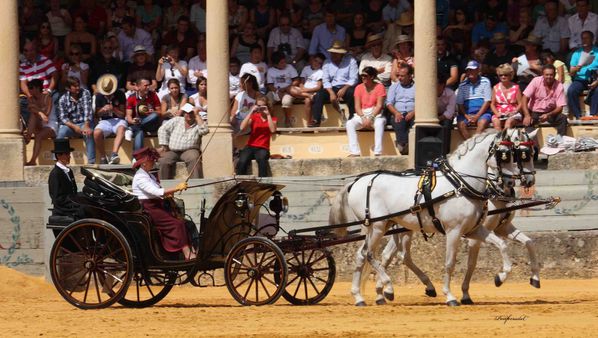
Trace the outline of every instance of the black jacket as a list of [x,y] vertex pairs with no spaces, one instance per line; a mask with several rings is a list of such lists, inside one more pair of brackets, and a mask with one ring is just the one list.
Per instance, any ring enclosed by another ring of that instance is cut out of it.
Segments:
[[77,187],[72,169],[69,172],[68,176],[62,169],[55,165],[50,174],[48,179],[49,191],[53,206],[52,215],[71,216],[77,212],[78,206],[70,199],[77,194]]

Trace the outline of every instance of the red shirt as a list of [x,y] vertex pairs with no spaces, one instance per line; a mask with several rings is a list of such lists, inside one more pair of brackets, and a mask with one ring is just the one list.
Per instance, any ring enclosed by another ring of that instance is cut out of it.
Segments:
[[161,107],[160,101],[156,93],[152,91],[149,91],[145,99],[139,97],[137,94],[129,96],[127,100],[126,107],[127,110],[130,109],[133,111],[133,117],[140,116],[145,116],[149,113],[141,114],[138,112],[137,107],[142,104],[148,106],[148,112],[159,111]]
[[[260,113],[252,113],[250,118],[252,122],[251,125],[251,132],[247,144],[249,146],[260,148],[263,148],[269,150],[270,148],[270,142],[271,134],[268,123],[268,120],[263,120]],[[278,120],[274,117],[271,118],[275,122]]]

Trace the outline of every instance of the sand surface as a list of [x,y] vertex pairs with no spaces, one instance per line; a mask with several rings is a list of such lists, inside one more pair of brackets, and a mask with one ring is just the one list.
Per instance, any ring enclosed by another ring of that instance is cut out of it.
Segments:
[[[445,297],[429,298],[423,294],[423,285],[396,285],[397,299],[388,305],[356,308],[349,293],[350,283],[338,282],[320,306],[291,306],[282,297],[274,306],[244,307],[234,301],[225,287],[196,288],[189,286],[176,286],[160,304],[144,309],[129,309],[117,304],[107,309],[86,311],[78,309],[63,300],[51,284],[46,283],[41,277],[30,277],[0,265],[0,337],[42,336],[128,337],[147,336],[266,336],[270,337],[307,336],[349,337],[358,336],[445,336],[465,337],[469,335],[494,336],[568,336],[588,337],[598,335],[598,280],[542,280],[542,288],[537,290],[524,283],[508,281],[500,288],[495,288],[489,280],[487,284],[473,283],[470,292],[477,305],[449,308],[443,304]],[[373,303],[373,283],[369,283],[366,295],[369,302]]]

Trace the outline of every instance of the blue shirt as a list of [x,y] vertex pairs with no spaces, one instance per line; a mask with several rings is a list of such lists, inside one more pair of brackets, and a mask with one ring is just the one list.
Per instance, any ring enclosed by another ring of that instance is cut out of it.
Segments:
[[[593,62],[587,65],[582,67],[576,74],[573,80],[581,80],[585,81],[589,79],[592,71],[598,69],[598,47],[593,47],[589,54],[594,56]],[[571,57],[571,61],[570,66],[577,66],[580,60],[583,50],[583,48],[579,48],[573,53]]]
[[328,60],[330,57],[330,53],[326,50],[331,47],[334,41],[344,41],[346,32],[344,28],[340,25],[336,25],[334,32],[330,32],[324,22],[314,28],[308,51],[311,56],[319,52],[325,55]]
[[91,95],[88,90],[81,88],[80,91],[79,99],[75,100],[68,91],[60,97],[58,104],[58,121],[60,124],[64,124],[69,121],[75,124],[80,124],[84,122],[91,122],[93,117],[92,110],[92,104]]
[[337,65],[330,60],[325,61],[322,68],[323,72],[323,87],[327,89],[328,88],[347,85],[354,86],[358,81],[358,68],[356,60],[348,54],[345,54],[342,59],[339,65]]
[[507,37],[509,33],[508,28],[503,22],[497,23],[495,27],[492,31],[489,31],[486,26],[486,21],[482,21],[477,23],[474,27],[472,31],[472,39],[473,45],[477,45],[480,40],[487,39],[491,39],[495,33],[500,32],[504,33]]
[[395,109],[403,114],[403,115],[409,112],[414,111],[415,107],[415,84],[413,83],[409,86],[404,86],[399,82],[394,82],[389,88],[387,93],[387,97],[385,105],[392,105]]
[[478,81],[474,84],[467,79],[459,84],[457,99],[457,104],[464,105],[466,114],[476,114],[486,101],[491,101],[491,96],[492,90],[490,81],[486,77],[480,76]]

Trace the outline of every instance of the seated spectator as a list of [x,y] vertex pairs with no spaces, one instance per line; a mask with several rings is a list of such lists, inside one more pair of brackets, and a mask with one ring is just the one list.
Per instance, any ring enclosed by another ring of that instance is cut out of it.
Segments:
[[283,4],[275,11],[277,11],[276,15],[279,19],[283,16],[288,16],[290,20],[290,26],[296,28],[300,28],[302,23],[303,17],[303,9],[302,5],[298,3],[293,0],[285,0]]
[[399,35],[397,38],[394,49],[393,49],[391,54],[393,57],[391,69],[391,82],[398,82],[398,70],[402,64],[406,64],[414,68],[413,40],[410,36],[404,35]]
[[518,84],[523,91],[528,83],[542,72],[542,67],[540,57],[540,52],[541,40],[534,35],[530,34],[523,42],[525,47],[525,53],[519,56],[520,57],[513,58],[512,63],[517,75]]
[[89,31],[92,32],[98,36],[102,36],[105,34],[108,20],[106,12],[103,6],[97,3],[99,0],[87,0],[83,1],[79,1],[80,5],[73,13],[72,17],[74,18],[77,16],[84,16],[89,19],[86,20]]
[[38,42],[39,46],[39,53],[44,56],[51,60],[55,60],[57,56],[59,45],[58,39],[54,36],[52,32],[50,23],[48,21],[44,21],[40,24],[38,33],[36,38]]
[[322,84],[323,74],[322,66],[325,59],[324,54],[319,53],[310,57],[310,62],[309,66],[304,67],[300,75],[301,81],[300,87],[302,96],[304,97],[304,107],[307,121],[311,122],[313,120],[312,113],[312,107],[314,95],[323,88],[323,82]]
[[88,164],[95,164],[95,146],[92,131],[93,121],[92,102],[91,95],[89,91],[80,87],[79,79],[73,77],[69,77],[66,83],[66,91],[60,98],[58,102],[57,118],[58,124],[57,139],[77,137],[83,137],[85,141]]
[[89,60],[92,56],[96,54],[96,46],[97,44],[95,36],[87,31],[87,25],[88,19],[85,15],[74,16],[73,25],[74,30],[67,34],[65,40],[65,53],[70,56],[71,50],[71,46],[75,44],[79,45],[81,50],[81,60],[85,61]]
[[296,28],[291,27],[290,17],[284,14],[279,17],[279,25],[270,32],[267,44],[267,50],[268,60],[272,61],[272,55],[274,51],[284,52],[287,63],[292,65],[298,70],[303,68],[305,64],[303,60],[306,50],[305,43],[300,31]]
[[388,55],[382,53],[382,46],[383,40],[381,34],[375,34],[368,37],[366,45],[367,52],[362,55],[359,67],[360,75],[366,67],[372,67],[377,71],[377,75],[374,80],[386,87],[390,86],[390,78],[392,63],[392,58]]
[[133,151],[143,148],[144,144],[144,133],[149,132],[156,132],[160,125],[160,115],[161,103],[156,93],[150,90],[150,80],[143,78],[139,78],[136,82],[137,89],[135,94],[128,97],[126,108],[126,120],[133,133],[134,141]]
[[[497,67],[503,64],[512,62],[514,56],[512,52],[507,48],[507,39],[506,35],[500,32],[494,34],[490,42],[494,48],[494,51],[488,54],[485,61],[486,62],[488,74],[495,74]],[[494,83],[496,83],[501,79],[497,79],[494,75],[491,81],[495,79]]]
[[412,10],[411,6],[407,0],[389,0],[386,5],[383,9],[383,18],[385,22],[389,25],[393,24],[399,18],[400,14],[407,11]]
[[324,22],[325,18],[325,10],[328,10],[323,5],[321,0],[310,0],[308,5],[305,9],[304,14],[304,18],[310,27],[314,27]]
[[112,43],[108,40],[103,40],[100,44],[100,53],[90,60],[89,84],[91,84],[92,90],[95,94],[97,91],[96,84],[98,79],[105,74],[112,74],[116,76],[119,82],[119,88],[124,88],[125,71],[123,63],[113,56],[113,49]]
[[20,101],[20,107],[21,117],[24,122],[29,121],[30,115],[29,111],[27,109],[28,99],[32,96],[27,85],[29,81],[36,79],[41,79],[44,93],[52,94],[56,88],[56,81],[57,73],[53,62],[44,56],[39,54],[37,43],[34,41],[27,40],[24,44],[23,49],[24,61],[19,64],[19,83],[21,92],[25,97],[21,96]]
[[458,37],[465,36],[470,37],[473,26],[473,22],[469,21],[468,17],[464,8],[460,7],[454,10],[454,18],[450,22],[448,26],[443,29],[442,36],[450,41],[454,42],[461,41]]
[[480,64],[476,61],[470,61],[466,67],[466,78],[459,86],[457,97],[458,112],[457,119],[457,127],[462,137],[466,140],[471,136],[467,128],[468,124],[476,126],[476,133],[481,133],[486,129],[491,121],[492,115],[488,110],[492,96],[491,83],[487,78],[480,76]]
[[165,95],[161,98],[161,120],[167,120],[177,116],[182,116],[183,112],[182,108],[188,101],[188,96],[181,92],[181,87],[179,82],[176,78],[172,78],[167,81],[167,86],[169,93]]
[[46,14],[47,21],[49,22],[51,30],[53,36],[57,38],[58,42],[58,46],[62,49],[64,46],[64,41],[67,34],[71,31],[72,19],[70,14],[68,10],[64,8],[61,8],[61,0],[50,0],[49,5],[49,10]]
[[459,68],[457,60],[449,51],[447,39],[440,37],[437,40],[437,70],[438,74],[442,74],[446,81],[446,86],[452,89],[452,88],[456,87],[459,82]]
[[201,164],[196,163],[199,161],[201,153],[201,137],[209,132],[207,124],[203,120],[194,110],[190,104],[186,104],[183,108],[184,116],[177,116],[165,122],[158,130],[158,136],[160,147],[157,149],[161,156],[159,160],[159,174],[162,179],[170,179],[174,178],[175,168],[177,161],[184,161],[190,178],[202,178],[203,176]]
[[127,96],[132,95],[137,90],[136,85],[137,79],[142,78],[151,79],[150,86],[150,91],[156,91],[158,85],[155,79],[155,71],[156,67],[150,62],[149,57],[144,46],[140,45],[134,47],[133,63],[129,65],[126,78],[126,84]]
[[281,102],[283,111],[285,115],[285,125],[288,129],[293,126],[290,109],[292,106],[294,97],[301,98],[301,92],[299,86],[299,77],[295,68],[291,65],[287,64],[284,53],[280,52],[275,52],[272,56],[273,67],[268,69],[267,78],[266,82],[268,91],[267,95],[270,102]]
[[252,159],[256,160],[258,167],[258,177],[268,177],[268,162],[270,155],[270,143],[271,135],[276,133],[276,118],[271,116],[271,107],[267,98],[263,96],[256,97],[255,104],[250,108],[250,112],[245,116],[240,125],[241,131],[249,128],[249,138],[246,146],[240,152],[238,161],[236,167],[236,175],[245,175],[249,174]]
[[358,67],[356,61],[352,56],[348,54],[341,41],[336,41],[328,51],[330,55],[330,59],[325,61],[323,67],[323,89],[317,92],[313,99],[313,119],[309,125],[316,127],[320,125],[324,103],[328,101],[332,103],[333,107],[341,114],[341,118],[344,120],[345,116],[339,105],[341,99],[347,104],[349,111],[349,119],[353,118],[355,112],[354,103],[354,87],[357,83]]
[[565,63],[557,59],[553,52],[549,50],[541,52],[541,60],[542,64],[546,65],[547,64],[551,64],[555,67],[556,71],[555,80],[563,84],[564,92],[567,93],[568,89],[572,82],[571,76]]
[[504,34],[508,34],[508,28],[503,22],[499,22],[499,20],[496,13],[488,12],[485,16],[485,20],[479,22],[473,27],[472,36],[472,45],[476,45],[482,40],[489,40],[493,37],[494,33],[501,32]]
[[[189,16],[188,8],[180,2],[181,0],[170,0],[170,5],[163,12],[162,29],[163,27],[164,32],[170,32],[176,30],[178,21],[182,16],[187,16],[187,20],[189,21]],[[204,11],[204,21],[205,19],[205,9]],[[205,31],[205,24],[204,29],[202,32]]]
[[249,16],[249,20],[255,23],[257,35],[263,40],[267,39],[269,31],[276,25],[276,12],[274,8],[268,3],[268,0],[257,0],[254,8],[250,10]]
[[197,80],[196,85],[197,89],[197,93],[194,94],[189,97],[189,102],[194,108],[195,113],[199,116],[205,121],[207,121],[207,111],[208,107],[207,94],[207,78],[200,76]]
[[375,34],[383,33],[384,29],[386,28],[385,23],[383,17],[383,10],[384,2],[381,0],[370,0],[365,3],[362,10],[365,14],[366,22],[366,26],[369,30]]
[[331,5],[325,9],[325,22],[318,25],[314,28],[308,51],[310,56],[319,53],[323,53],[329,60],[331,56],[329,50],[335,41],[345,41],[346,32],[344,28],[336,23],[336,10]]
[[[93,133],[94,140],[96,145],[96,151],[99,156],[100,164],[119,164],[120,160],[118,152],[122,144],[127,127],[125,106],[126,100],[124,93],[117,89],[118,82],[115,76],[110,74],[101,76],[96,85],[98,92],[95,99],[95,111],[98,121]],[[107,158],[103,140],[111,135],[115,135],[111,155]]]
[[403,35],[408,36],[413,33],[414,17],[414,13],[411,11],[407,11],[400,14],[399,19],[393,24],[389,25],[387,29],[384,34],[383,49],[384,53],[392,54],[393,50],[396,46],[396,43],[398,36]]
[[357,85],[354,92],[355,100],[355,114],[352,119],[348,120],[346,124],[347,135],[349,140],[349,147],[350,157],[359,157],[361,153],[356,130],[361,129],[374,129],[375,133],[375,142],[373,152],[376,157],[383,154],[382,144],[386,120],[383,114],[384,100],[386,92],[382,84],[375,82],[378,72],[374,67],[366,67],[360,73],[362,83]]
[[[568,20],[568,25],[570,34],[569,49],[573,50],[583,47],[582,34],[585,31],[590,31],[595,38],[598,33],[598,15],[594,12],[590,12],[590,8],[589,1],[585,0],[576,0],[576,6],[577,14],[570,16]],[[594,11],[598,10],[598,8],[593,7]],[[596,41],[592,41],[593,44]]]
[[[188,67],[187,83],[191,86],[193,86],[197,83],[197,79],[200,77],[208,78],[207,61],[207,55],[206,50],[205,37],[202,36],[202,39],[198,40],[197,47],[197,55],[193,57],[189,60]],[[195,94],[195,88],[189,88],[189,94]]]
[[[361,1],[355,0],[336,0],[330,3],[334,6],[337,10],[336,20],[338,24],[344,27],[351,27],[354,17],[358,14],[363,14]],[[365,18],[362,16],[363,20]],[[323,22],[323,16],[322,19]],[[365,20],[364,23],[365,26]]]
[[410,65],[404,63],[399,65],[398,76],[398,81],[392,84],[388,91],[385,105],[389,112],[390,120],[396,135],[396,147],[402,155],[408,154],[408,135],[409,129],[414,125],[415,109],[415,85],[413,80],[414,70]]
[[259,94],[260,94],[257,79],[251,74],[248,73],[241,76],[241,87],[242,91],[235,96],[230,112],[229,122],[230,122],[233,130],[233,134],[237,134],[241,131],[240,124],[250,112],[254,105]]
[[505,63],[497,67],[496,71],[500,81],[493,87],[490,107],[493,113],[492,120],[493,125],[496,130],[501,131],[504,123],[504,128],[512,128],[522,121],[522,95],[518,85],[512,82],[514,71],[510,64]]
[[543,41],[542,49],[548,49],[555,53],[565,54],[568,50],[568,43],[570,35],[567,20],[558,14],[558,4],[554,1],[549,1],[544,5],[546,16],[538,18],[534,27],[532,33]]
[[68,77],[74,77],[79,79],[82,88],[88,89],[89,65],[81,60],[82,51],[79,45],[72,45],[70,49],[70,53],[68,57],[68,62],[63,63],[62,67],[61,78],[61,84],[64,86]]
[[240,77],[240,66],[241,68],[240,60],[234,57],[229,60],[229,96],[232,100],[241,90]]
[[438,117],[439,123],[442,127],[446,129],[445,131],[448,135],[446,140],[450,145],[451,132],[454,118],[456,110],[456,95],[454,91],[446,85],[447,81],[446,76],[438,73],[437,80],[437,99]]
[[186,93],[186,78],[188,74],[188,66],[185,60],[180,60],[178,46],[172,45],[167,48],[167,53],[159,59],[155,76],[157,81],[163,83],[157,93],[160,98],[164,97],[169,92],[168,85],[168,81],[171,79],[177,79],[181,85],[180,88],[182,94]]
[[[201,0],[191,5],[189,13],[190,21],[198,33],[206,33],[206,0]],[[231,13],[230,10],[229,8],[229,13]],[[229,1],[229,5],[230,3],[232,1]]]
[[584,103],[590,105],[590,114],[593,120],[598,114],[598,94],[597,90],[598,86],[598,75],[596,69],[594,72],[593,81],[589,83],[588,88],[588,93]]
[[510,27],[509,32],[509,40],[511,44],[515,44],[515,43],[526,39],[533,30],[534,28],[534,21],[532,18],[529,8],[525,7],[522,7],[519,12],[519,20],[517,25]]
[[570,72],[573,80],[567,92],[567,100],[568,106],[572,114],[578,119],[581,117],[581,109],[579,101],[579,97],[584,90],[588,89],[588,85],[593,81],[594,72],[598,69],[598,47],[593,45],[594,35],[591,31],[584,31],[581,38],[582,42],[582,46],[574,51],[571,57]]
[[240,73],[240,77],[247,73],[253,75],[257,79],[259,87],[260,92],[266,93],[266,74],[268,70],[268,66],[263,61],[263,49],[259,45],[251,47],[251,54],[250,61],[245,63],[241,66]]
[[134,17],[136,8],[130,7],[127,0],[117,0],[113,2],[113,7],[106,9],[106,14],[109,19],[107,24],[107,28],[108,32],[113,32],[114,34],[118,34],[122,28],[122,22],[126,16]]
[[105,39],[108,40],[111,44],[113,49],[112,56],[118,60],[121,61],[123,60],[123,53],[120,46],[120,43],[117,36],[114,32],[111,31],[106,34]]
[[181,56],[181,59],[188,60],[193,57],[197,42],[197,37],[194,32],[190,28],[190,21],[188,16],[182,16],[177,19],[176,29],[166,33],[162,39],[162,46],[161,55],[165,55],[167,46],[178,45]]
[[361,58],[361,54],[364,52],[367,39],[370,32],[365,25],[365,16],[362,12],[358,12],[354,14],[352,24],[348,30],[345,43],[348,47],[348,51],[356,58]]
[[566,135],[567,123],[567,117],[562,112],[563,108],[566,104],[565,96],[562,84],[555,80],[556,70],[553,65],[544,65],[542,68],[542,76],[534,78],[523,92],[523,101],[524,125],[536,125],[540,123],[548,123],[557,129],[558,135]]
[[258,37],[255,31],[255,26],[253,22],[247,21],[243,27],[242,31],[236,35],[232,41],[230,52],[230,55],[238,58],[241,62],[243,64],[250,62],[251,58],[251,52],[255,47],[259,47],[264,51],[264,43],[262,39]]
[[28,143],[32,136],[35,136],[33,150],[31,158],[25,165],[28,166],[35,165],[41,149],[42,141],[56,136],[57,124],[56,115],[52,114],[53,110],[53,106],[51,96],[49,93],[43,91],[43,82],[39,79],[33,79],[27,83],[28,88],[31,95],[28,99],[28,108],[30,112],[29,120],[27,124],[28,128],[24,135],[25,141]]
[[158,28],[161,27],[162,17],[162,11],[161,7],[153,3],[153,0],[143,0],[141,5],[138,6],[136,12],[136,26],[141,27],[146,31],[151,34]]
[[145,30],[136,27],[136,22],[134,18],[127,16],[122,20],[122,28],[117,37],[123,54],[123,61],[128,62],[132,62],[132,58],[134,53],[134,47],[140,45],[144,46],[146,51],[150,56],[150,57],[154,55],[154,47],[151,35]]

